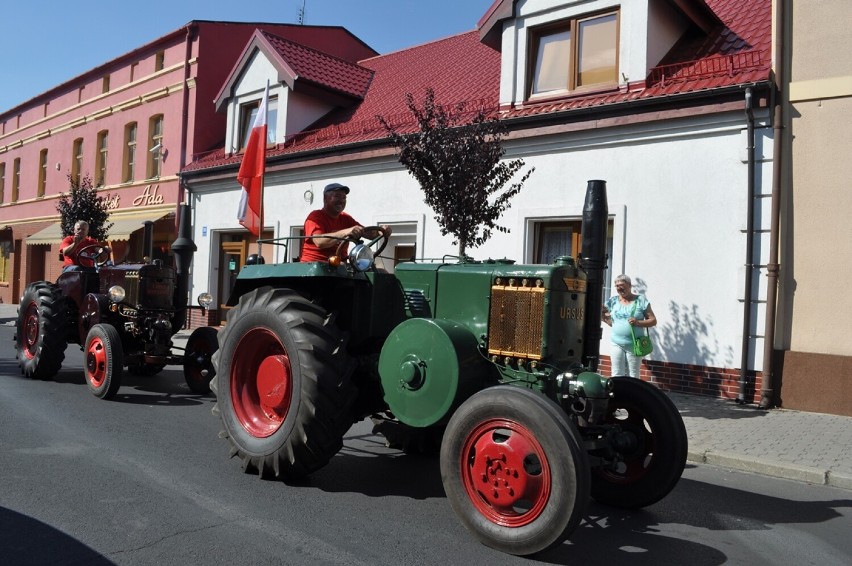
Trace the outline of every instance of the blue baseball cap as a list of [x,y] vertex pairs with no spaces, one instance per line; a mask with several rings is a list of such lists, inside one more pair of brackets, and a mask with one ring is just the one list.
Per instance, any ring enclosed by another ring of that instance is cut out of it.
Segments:
[[334,182],[326,185],[323,192],[324,194],[333,191],[338,190],[342,190],[347,195],[350,191],[349,187],[339,183]]

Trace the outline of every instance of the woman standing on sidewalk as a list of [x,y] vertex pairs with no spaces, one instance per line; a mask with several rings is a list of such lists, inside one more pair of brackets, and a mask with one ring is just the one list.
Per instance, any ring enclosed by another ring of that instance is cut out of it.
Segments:
[[628,375],[635,378],[640,378],[641,357],[633,354],[633,328],[649,328],[655,326],[657,321],[652,309],[650,303],[644,295],[637,295],[632,292],[632,283],[629,276],[623,274],[615,277],[615,285],[616,295],[609,297],[603,307],[602,321],[613,328],[610,334],[611,342],[611,375],[615,376]]

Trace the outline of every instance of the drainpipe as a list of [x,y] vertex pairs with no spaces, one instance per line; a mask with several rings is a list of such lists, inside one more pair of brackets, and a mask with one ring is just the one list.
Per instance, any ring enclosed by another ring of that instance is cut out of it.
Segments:
[[[196,24],[188,24],[186,30],[184,71],[182,105],[181,128],[180,159],[178,168],[179,172],[186,166],[189,113],[190,82],[191,72],[192,43],[195,37],[196,31]],[[179,182],[177,203],[176,204],[176,225],[179,225],[180,211],[181,204],[185,202],[184,194],[185,190],[184,183],[180,178]]]
[[754,233],[754,227],[755,173],[755,142],[753,104],[753,92],[751,86],[745,90],[745,103],[747,122],[747,202],[746,251],[745,265],[744,302],[741,369],[739,385],[739,393],[736,400],[738,404],[746,403],[746,392],[748,388],[748,364],[750,349],[750,330],[751,326],[753,261]]
[[763,369],[760,409],[769,409],[777,405],[778,401],[775,389],[774,362],[774,343],[777,312],[777,294],[779,267],[778,258],[780,215],[780,201],[782,177],[782,141],[784,122],[784,106],[785,102],[783,80],[784,47],[783,42],[786,26],[784,19],[784,1],[775,1],[775,20],[779,31],[776,35],[775,56],[775,104],[773,110],[773,177],[771,193],[771,209],[769,255],[767,270],[768,280],[764,346]]

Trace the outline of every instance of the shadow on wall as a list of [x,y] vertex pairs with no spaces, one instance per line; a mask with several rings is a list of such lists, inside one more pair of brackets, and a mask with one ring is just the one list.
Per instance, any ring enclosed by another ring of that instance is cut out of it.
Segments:
[[734,350],[729,346],[723,350],[719,345],[713,325],[712,316],[702,314],[697,304],[687,305],[672,301],[668,302],[668,311],[659,307],[660,303],[655,301],[653,296],[649,296],[647,292],[648,285],[644,279],[635,278],[632,283],[633,293],[647,296],[657,317],[658,323],[651,331],[654,349],[650,359],[666,362],[706,366],[719,364],[711,363],[721,359],[722,367],[734,367]]
[[651,357],[664,361],[705,366],[709,365],[717,366],[710,361],[721,360],[723,367],[733,367],[734,353],[731,347],[721,348],[715,336],[712,316],[702,314],[697,304],[683,305],[670,300],[668,307],[668,315],[655,308],[658,320],[654,335],[655,352]]

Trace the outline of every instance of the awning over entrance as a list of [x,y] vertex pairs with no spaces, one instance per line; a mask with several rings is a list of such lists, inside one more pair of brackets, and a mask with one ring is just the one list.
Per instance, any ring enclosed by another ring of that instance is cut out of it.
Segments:
[[27,245],[47,245],[56,243],[57,245],[63,239],[61,231],[61,224],[57,222],[28,237],[26,241]]
[[107,241],[116,241],[129,240],[132,233],[143,228],[146,221],[156,221],[162,218],[171,212],[171,210],[161,210],[157,211],[151,211],[134,213],[112,214],[107,222],[113,222],[113,226],[109,231]]
[[[123,241],[128,240],[134,231],[144,228],[144,221],[157,221],[170,213],[171,209],[154,210],[131,212],[120,212],[111,214],[108,221],[114,224],[109,231],[107,241]],[[47,245],[62,242],[61,223],[57,222],[28,237],[26,243],[30,245]]]

